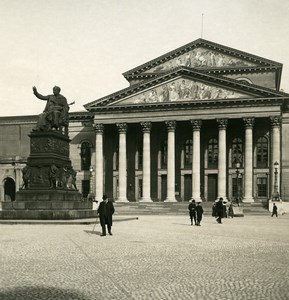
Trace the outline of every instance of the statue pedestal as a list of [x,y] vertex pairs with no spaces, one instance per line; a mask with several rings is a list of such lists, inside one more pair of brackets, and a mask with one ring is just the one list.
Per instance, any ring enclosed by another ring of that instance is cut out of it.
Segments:
[[60,219],[72,219],[96,217],[96,211],[92,209],[92,202],[82,200],[82,196],[76,189],[75,182],[76,172],[73,170],[69,156],[69,145],[70,141],[68,137],[57,131],[50,131],[46,132],[36,131],[30,134],[30,155],[27,161],[27,165],[23,171],[24,188],[16,193],[16,200],[13,202],[3,202],[0,214],[1,219]]

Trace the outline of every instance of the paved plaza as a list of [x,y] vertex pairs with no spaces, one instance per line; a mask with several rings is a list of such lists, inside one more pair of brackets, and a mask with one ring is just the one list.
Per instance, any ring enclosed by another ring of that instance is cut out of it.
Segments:
[[15,225],[1,224],[0,246],[1,272],[0,300],[19,299],[43,299],[160,299],[255,299],[289,299],[289,215],[284,215],[278,218],[267,216],[247,216],[243,218],[225,219],[223,224],[217,224],[212,216],[205,216],[201,227],[190,226],[188,216],[139,216],[139,219],[116,215],[112,230],[113,236],[100,237],[100,227],[98,223],[93,232],[94,224],[63,225],[53,224]]

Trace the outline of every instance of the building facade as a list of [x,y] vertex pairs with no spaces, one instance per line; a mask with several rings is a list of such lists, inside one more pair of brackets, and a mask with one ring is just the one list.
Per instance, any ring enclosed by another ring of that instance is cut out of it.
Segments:
[[[280,90],[282,64],[202,39],[194,41],[122,74],[129,81],[129,87],[85,105],[86,112],[70,113],[69,135],[71,140],[70,155],[73,167],[77,172],[77,186],[85,198],[91,193],[100,201],[104,193],[119,202],[186,201],[193,199],[197,201],[214,201],[219,197],[230,200],[238,198],[247,203],[265,203],[277,193],[285,203],[289,198],[289,157],[288,148],[289,126],[288,95]],[[1,141],[0,160],[0,201],[13,200],[13,195],[21,186],[21,170],[29,153],[29,141],[28,134],[35,124],[37,117],[0,118]]]

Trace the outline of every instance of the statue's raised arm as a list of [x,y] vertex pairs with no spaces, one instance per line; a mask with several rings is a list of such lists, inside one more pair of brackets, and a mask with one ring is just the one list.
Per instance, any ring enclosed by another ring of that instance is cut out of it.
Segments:
[[57,86],[53,87],[53,94],[46,96],[39,94],[35,86],[33,88],[33,92],[36,97],[42,100],[46,100],[47,102],[43,113],[39,115],[37,126],[36,130],[45,131],[55,130],[59,132],[68,135],[68,118],[69,120],[68,114],[69,106],[67,100],[64,96],[60,94],[60,87]]
[[38,92],[35,86],[33,86],[33,92],[35,96],[39,99],[44,100],[49,100],[49,96],[44,96],[38,93]]

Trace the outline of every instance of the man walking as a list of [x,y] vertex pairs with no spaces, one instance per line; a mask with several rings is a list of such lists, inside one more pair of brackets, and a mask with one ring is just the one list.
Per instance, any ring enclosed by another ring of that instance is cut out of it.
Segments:
[[222,224],[223,212],[224,212],[223,205],[223,199],[224,198],[220,197],[218,202],[216,204],[216,214],[217,218],[216,221],[220,224]]
[[195,225],[200,226],[201,226],[200,224],[202,219],[203,213],[204,212],[200,202],[198,202],[196,208],[196,210],[197,224]]
[[97,212],[99,215],[100,223],[102,228],[102,232],[101,236],[106,236],[106,224],[109,235],[112,235],[111,229],[112,223],[112,216],[115,210],[114,209],[113,203],[110,201],[108,199],[107,195],[104,195],[102,199],[103,199],[98,208]]
[[275,215],[277,218],[278,216],[277,211],[278,209],[275,203],[273,203],[273,208],[271,217],[273,217]]

